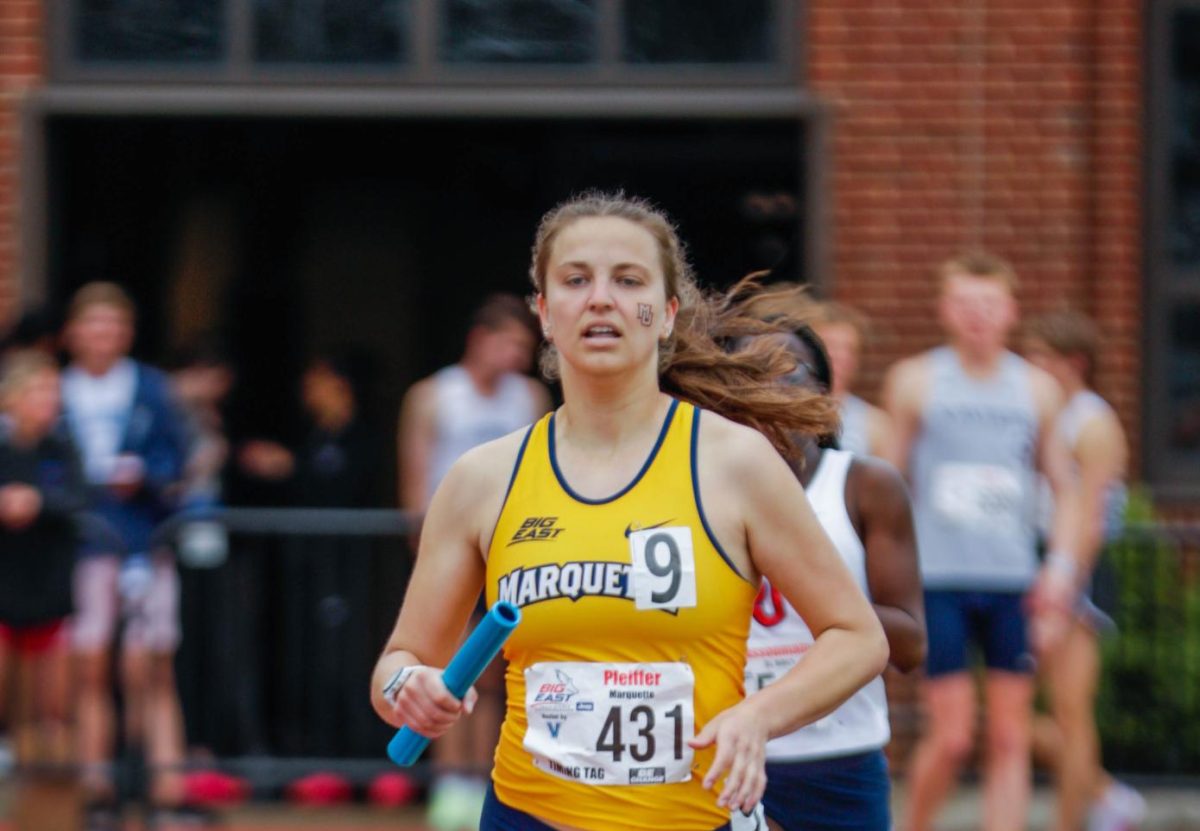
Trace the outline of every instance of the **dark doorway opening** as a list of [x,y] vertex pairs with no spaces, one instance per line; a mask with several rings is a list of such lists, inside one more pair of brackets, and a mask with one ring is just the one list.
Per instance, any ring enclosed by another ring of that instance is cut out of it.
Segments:
[[221,329],[261,400],[282,396],[268,409],[273,422],[305,355],[332,346],[359,346],[379,355],[381,403],[393,404],[410,381],[457,357],[465,320],[474,304],[491,290],[528,291],[528,254],[536,222],[545,209],[572,193],[589,187],[618,188],[651,198],[676,218],[702,282],[721,286],[754,269],[773,268],[782,278],[799,279],[803,253],[803,125],[795,120],[470,120],[408,121],[301,119],[55,118],[49,122],[50,212],[49,295],[61,303],[78,284],[93,279],[114,279],[132,289],[142,309],[138,352],[154,360],[195,330]]

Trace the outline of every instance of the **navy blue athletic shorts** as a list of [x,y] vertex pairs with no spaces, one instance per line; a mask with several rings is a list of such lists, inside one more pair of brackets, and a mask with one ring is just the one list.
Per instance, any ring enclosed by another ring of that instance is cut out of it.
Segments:
[[[493,788],[489,786],[480,822],[480,831],[554,831],[554,829],[534,817],[505,805],[497,798]],[[730,825],[726,824],[713,831],[728,831]],[[614,818],[613,827],[620,828],[619,818]]]
[[881,749],[842,757],[800,762],[767,762],[768,785],[763,800],[767,816],[788,831],[887,831],[891,828],[890,809],[890,782],[886,758]]
[[1028,644],[1025,613],[1022,607],[1023,594],[1018,592],[926,590],[924,595],[928,643],[927,675],[933,677],[967,670],[969,660],[968,651],[972,644],[981,650],[985,666],[990,669],[1031,674],[1035,666]]

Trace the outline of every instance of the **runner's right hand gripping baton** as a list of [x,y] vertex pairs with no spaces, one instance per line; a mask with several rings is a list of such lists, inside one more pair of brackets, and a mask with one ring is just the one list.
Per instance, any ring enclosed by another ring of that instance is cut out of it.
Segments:
[[[518,607],[505,601],[498,601],[491,608],[453,657],[443,672],[442,680],[451,694],[460,701],[494,658],[520,620],[520,611]],[[387,750],[389,758],[399,766],[411,766],[429,743],[429,739],[404,726],[395,735],[389,743]]]

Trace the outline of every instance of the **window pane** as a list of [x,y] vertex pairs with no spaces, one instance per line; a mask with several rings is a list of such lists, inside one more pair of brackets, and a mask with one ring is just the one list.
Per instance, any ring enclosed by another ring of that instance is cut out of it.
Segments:
[[[1186,456],[1200,462],[1200,303],[1179,306],[1171,313],[1171,331],[1167,359],[1167,382],[1170,412],[1167,449],[1176,461],[1185,461]],[[1186,454],[1184,459],[1176,454]]]
[[596,0],[446,0],[443,13],[441,59],[453,63],[514,63],[555,64],[585,63],[596,59]]
[[628,0],[625,5],[623,58],[632,63],[709,63],[726,64],[771,62],[776,59],[773,37],[772,0]]
[[1171,88],[1172,112],[1170,146],[1171,217],[1169,221],[1169,242],[1171,256],[1177,265],[1187,268],[1200,268],[1200,9],[1178,11],[1174,19]]
[[346,63],[394,64],[405,61],[411,0],[255,0],[255,53],[258,60],[264,62]]
[[223,18],[221,0],[79,0],[74,6],[79,58],[84,61],[103,62],[213,62],[223,56],[222,32]]

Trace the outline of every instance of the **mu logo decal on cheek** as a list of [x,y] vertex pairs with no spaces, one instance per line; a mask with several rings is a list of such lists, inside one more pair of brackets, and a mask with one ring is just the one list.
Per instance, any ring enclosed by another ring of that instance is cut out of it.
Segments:
[[511,538],[507,546],[511,546],[520,543],[553,540],[566,529],[557,526],[558,517],[551,516],[547,517],[535,517],[527,517]]
[[653,307],[649,304],[638,303],[637,312],[639,322],[644,326],[648,326],[652,325],[653,319]]

